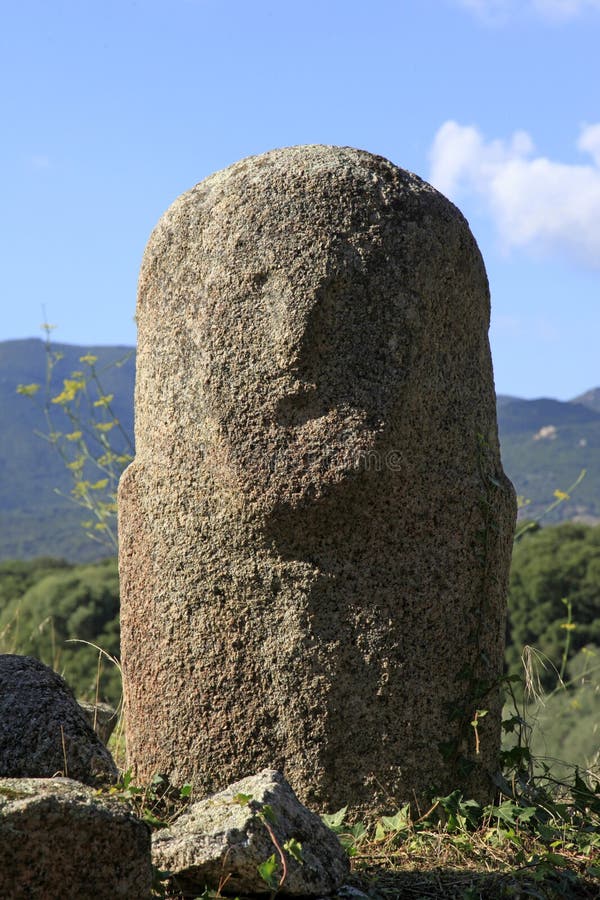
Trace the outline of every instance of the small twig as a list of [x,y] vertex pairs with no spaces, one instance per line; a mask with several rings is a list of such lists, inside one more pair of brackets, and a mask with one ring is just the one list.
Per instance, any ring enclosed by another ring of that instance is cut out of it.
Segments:
[[436,800],[432,807],[424,814],[417,819],[413,824],[414,825],[420,824],[422,822],[428,819],[430,815],[434,812],[439,805],[440,801]]
[[[225,875],[223,871],[220,877],[217,889],[217,896],[221,898],[221,893],[223,889],[232,876],[231,872]],[[226,854],[222,866],[224,868],[226,858],[228,854]]]
[[287,865],[286,856],[277,839],[272,828],[264,816],[259,813],[260,817],[269,835],[271,840],[277,851],[280,858],[282,869],[282,875],[278,885],[278,891],[282,887],[287,876]]
[[64,774],[68,779],[68,765],[66,747],[64,732],[63,726],[61,724],[60,728],[63,754],[64,766]]

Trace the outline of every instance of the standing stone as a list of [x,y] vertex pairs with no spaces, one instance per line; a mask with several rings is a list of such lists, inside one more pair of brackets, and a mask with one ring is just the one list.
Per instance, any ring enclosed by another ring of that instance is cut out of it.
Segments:
[[480,252],[462,214],[431,186],[380,157],[349,148],[306,146],[273,151],[218,172],[176,200],[154,229],[144,256],[139,286],[135,461],[124,474],[120,489],[122,644],[129,763],[143,779],[159,771],[208,793],[264,768],[282,770],[302,802],[313,808],[381,811],[459,787],[468,795],[487,799],[499,749],[505,596],[515,514],[514,493],[500,466],[489,343],[489,290]]

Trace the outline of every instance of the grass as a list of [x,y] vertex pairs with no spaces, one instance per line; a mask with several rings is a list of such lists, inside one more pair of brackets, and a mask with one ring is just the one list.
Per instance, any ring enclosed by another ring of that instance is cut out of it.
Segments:
[[[413,820],[408,806],[373,823],[352,822],[351,811],[344,809],[323,819],[335,831],[350,858],[351,872],[347,885],[372,900],[426,900],[430,898],[450,898],[454,900],[537,898],[541,900],[597,899],[600,895],[600,779],[593,773],[573,770],[570,781],[557,781],[543,762],[539,761],[534,775],[528,760],[528,771],[519,764],[499,780],[497,800],[486,808],[463,798],[459,791],[437,799],[427,813]],[[147,787],[134,786],[128,773],[112,792],[132,802],[139,816],[154,829],[168,826],[192,799],[189,784],[180,791],[172,788],[159,776]],[[183,900],[184,895],[169,889],[168,879],[158,880],[155,896]],[[222,896],[214,885],[200,894],[184,896],[212,900]],[[361,898],[346,891],[339,898]],[[521,762],[527,761],[527,752],[522,753]]]
[[426,817],[413,822],[406,807],[394,817],[383,819],[356,839],[351,831],[341,835],[352,853],[353,883],[371,898],[454,898],[464,900],[479,898],[599,898],[600,890],[600,784],[593,778],[585,780],[575,771],[572,784],[558,784],[544,776],[507,783],[508,793],[500,792],[495,804],[482,808],[472,801],[464,801],[458,791],[441,799]]
[[[503,724],[507,742],[501,755],[502,771],[496,778],[497,791],[494,802],[486,807],[463,797],[459,791],[435,799],[429,810],[414,818],[408,805],[374,822],[357,822],[348,808],[322,818],[336,832],[350,859],[351,872],[347,885],[372,900],[427,900],[438,897],[453,900],[525,900],[597,900],[600,896],[600,766],[585,770],[552,760],[533,758],[530,751],[531,725],[525,719],[527,704],[516,700],[511,683],[517,680],[514,675],[506,680],[512,703]],[[128,772],[110,792],[130,802],[137,813],[153,829],[167,827],[194,798],[190,784],[176,790],[160,775],[148,785],[136,786]],[[184,895],[170,889],[168,878],[158,876],[154,896],[182,900]],[[125,759],[122,722],[111,739],[111,749],[120,764]],[[214,900],[222,895],[214,884],[201,895],[187,895],[185,899]],[[360,900],[360,894],[340,893],[340,900]]]

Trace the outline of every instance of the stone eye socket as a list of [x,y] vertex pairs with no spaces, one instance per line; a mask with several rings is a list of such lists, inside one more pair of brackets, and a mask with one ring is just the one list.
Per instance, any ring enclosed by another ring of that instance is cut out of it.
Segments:
[[256,290],[260,290],[265,284],[268,280],[269,274],[263,271],[259,271],[251,274],[249,278],[251,284]]

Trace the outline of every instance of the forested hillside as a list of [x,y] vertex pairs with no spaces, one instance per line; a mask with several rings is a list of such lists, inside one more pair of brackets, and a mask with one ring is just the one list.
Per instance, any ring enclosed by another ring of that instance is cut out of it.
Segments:
[[34,656],[61,673],[81,699],[93,700],[97,697],[117,705],[121,695],[120,673],[116,665],[96,649],[95,645],[111,656],[119,658],[119,586],[116,559],[109,559],[93,564],[74,566],[62,560],[42,558],[31,561],[7,561],[0,564],[0,653],[18,653]]
[[591,527],[573,522],[528,531],[514,547],[510,579],[506,660],[509,671],[523,678],[526,673],[529,687],[525,718],[534,729],[527,737],[536,756],[557,758],[578,765],[583,769],[600,764],[600,547],[600,526]]
[[539,516],[552,500],[556,490],[566,491],[577,479],[581,471],[585,469],[585,477],[575,492],[548,517],[548,523],[574,519],[593,524],[600,521],[600,413],[592,404],[595,392],[591,391],[584,397],[590,397],[588,406],[581,397],[579,402],[562,402],[550,399],[529,400],[505,399],[498,404],[498,421],[504,467],[520,495],[530,503],[522,514],[532,518]]

